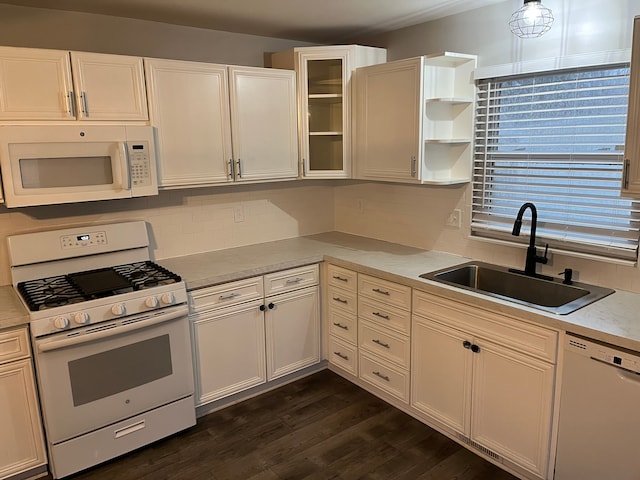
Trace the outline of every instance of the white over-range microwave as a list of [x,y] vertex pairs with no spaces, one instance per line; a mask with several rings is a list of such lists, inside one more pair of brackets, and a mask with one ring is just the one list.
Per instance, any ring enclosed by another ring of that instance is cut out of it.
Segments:
[[0,167],[6,207],[16,207],[127,198],[158,194],[155,149],[153,128],[149,126],[97,125],[13,125],[0,127]]

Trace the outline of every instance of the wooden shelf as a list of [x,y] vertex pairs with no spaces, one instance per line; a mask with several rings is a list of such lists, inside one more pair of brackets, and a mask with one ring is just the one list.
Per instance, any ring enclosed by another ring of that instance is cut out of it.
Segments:
[[474,102],[474,98],[452,97],[438,97],[436,98],[427,98],[426,101],[428,103],[446,103],[458,105],[459,104],[471,104]]

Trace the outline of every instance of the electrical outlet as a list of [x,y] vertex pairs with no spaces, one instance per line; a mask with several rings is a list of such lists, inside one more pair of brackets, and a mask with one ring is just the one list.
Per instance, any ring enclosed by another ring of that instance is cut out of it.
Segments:
[[233,206],[234,220],[235,223],[244,222],[245,218],[244,215],[244,211],[242,205]]
[[462,214],[460,209],[453,209],[449,214],[446,220],[446,226],[457,228],[461,228],[461,218]]

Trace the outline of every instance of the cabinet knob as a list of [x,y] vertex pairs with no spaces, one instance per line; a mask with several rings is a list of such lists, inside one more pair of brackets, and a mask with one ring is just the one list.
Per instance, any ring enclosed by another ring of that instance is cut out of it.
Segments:
[[471,344],[471,351],[474,353],[478,353],[480,351],[480,347],[477,345],[473,344],[472,346]]
[[263,312],[266,310],[266,306],[264,305],[260,305],[259,307],[260,311],[264,311]]
[[470,349],[472,345],[470,341],[466,341],[465,339],[462,344],[464,348],[469,349]]
[[274,303],[270,303],[269,302],[268,307],[270,310],[275,308],[275,307]]

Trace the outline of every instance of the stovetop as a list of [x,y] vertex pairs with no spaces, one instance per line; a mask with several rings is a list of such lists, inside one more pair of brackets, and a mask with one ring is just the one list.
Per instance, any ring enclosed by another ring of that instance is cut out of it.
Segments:
[[181,277],[150,261],[143,261],[133,263],[45,278],[25,281],[17,284],[17,289],[31,311],[40,311],[54,308],[112,296],[120,294],[144,290],[180,282]]

